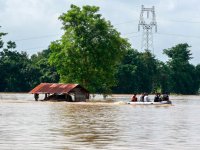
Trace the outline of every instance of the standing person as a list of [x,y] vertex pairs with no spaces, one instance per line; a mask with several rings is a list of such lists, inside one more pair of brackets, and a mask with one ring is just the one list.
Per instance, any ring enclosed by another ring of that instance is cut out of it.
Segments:
[[35,101],[38,101],[39,97],[39,94],[35,93],[34,95]]
[[131,101],[133,102],[137,102],[137,98],[135,93],[132,97]]
[[145,93],[144,100],[144,102],[150,102],[150,100],[147,93]]
[[139,100],[140,102],[144,102],[144,93],[141,93]]

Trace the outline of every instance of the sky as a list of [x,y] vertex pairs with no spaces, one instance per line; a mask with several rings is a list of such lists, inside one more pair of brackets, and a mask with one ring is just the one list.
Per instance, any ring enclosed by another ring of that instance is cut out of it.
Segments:
[[0,27],[1,25],[0,32],[5,32],[9,34],[3,39],[6,41],[11,40],[16,42],[18,51],[25,51],[30,55],[37,53],[48,47],[51,42],[60,39],[63,32],[61,29],[62,25],[58,18],[63,13],[70,9],[70,5],[74,4],[78,6],[89,5],[100,6],[100,12],[106,20],[110,20],[112,25],[121,33],[122,37],[128,38],[128,40],[132,45],[132,47],[142,52],[141,46],[142,38],[142,31],[138,32],[138,25],[141,8],[141,4],[148,8],[155,6],[157,25],[158,23],[158,33],[153,32],[154,40],[153,44],[154,46],[153,52],[156,56],[156,58],[163,61],[167,61],[169,59],[163,54],[163,49],[170,48],[180,43],[188,43],[191,47],[190,49],[193,55],[191,63],[195,64],[200,64],[200,50],[199,46],[200,40],[200,0],[192,0],[188,1],[184,0],[115,0],[0,0]]

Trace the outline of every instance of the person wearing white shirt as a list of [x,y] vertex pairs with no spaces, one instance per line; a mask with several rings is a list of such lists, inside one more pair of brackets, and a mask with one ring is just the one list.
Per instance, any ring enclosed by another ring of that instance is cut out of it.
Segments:
[[147,93],[146,93],[144,97],[144,102],[150,102],[150,100]]

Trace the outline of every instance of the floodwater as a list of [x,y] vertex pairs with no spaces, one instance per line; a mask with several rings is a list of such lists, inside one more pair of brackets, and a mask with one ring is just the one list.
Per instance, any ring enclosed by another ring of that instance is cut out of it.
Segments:
[[114,102],[96,102],[78,103],[56,102],[36,102],[32,100],[7,100],[0,98],[0,149],[5,150],[94,150],[98,149],[105,150],[127,150],[138,149],[153,150],[157,149],[162,150],[169,150],[173,149],[180,150],[196,150],[200,149],[200,97],[197,96],[177,97],[172,98],[173,106],[138,106],[126,105],[119,101],[129,101],[129,96],[117,96],[113,98]]

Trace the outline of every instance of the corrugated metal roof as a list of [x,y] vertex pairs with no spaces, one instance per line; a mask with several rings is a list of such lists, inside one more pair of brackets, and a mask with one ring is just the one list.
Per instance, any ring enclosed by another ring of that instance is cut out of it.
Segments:
[[32,93],[32,94],[36,93],[40,94],[41,92],[41,94],[46,93],[67,93],[69,92],[76,87],[80,85],[78,84],[66,84],[50,83],[41,83],[28,93]]

